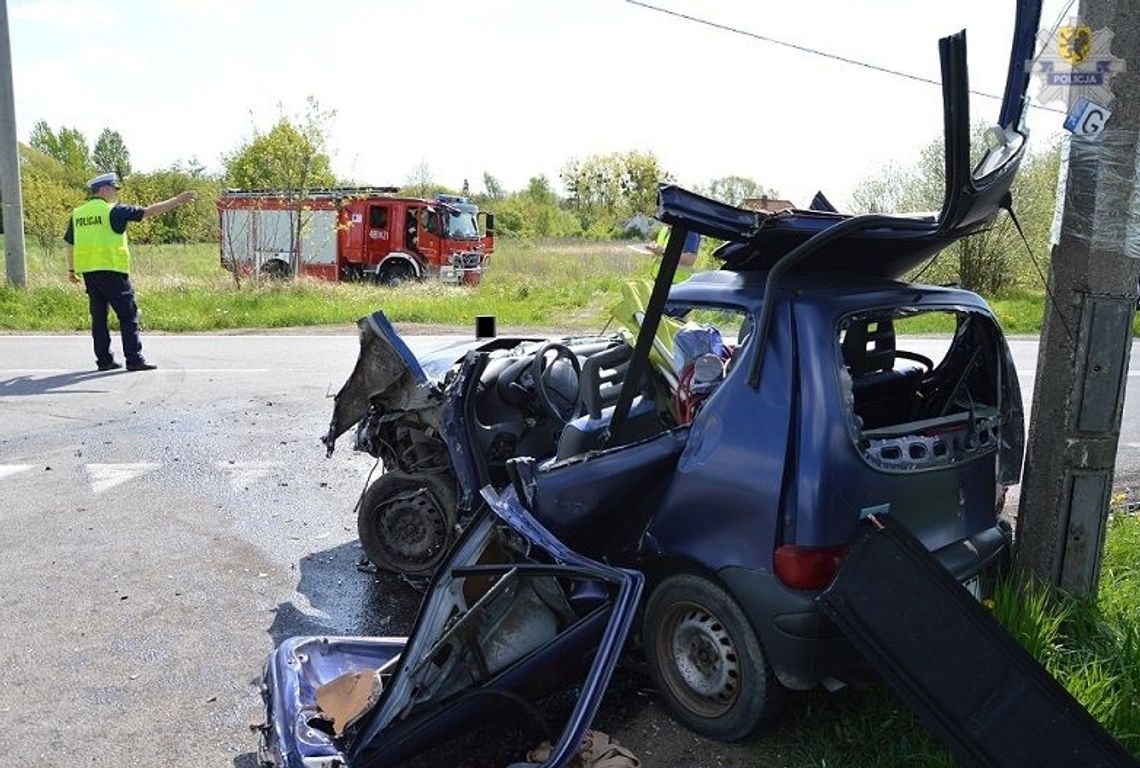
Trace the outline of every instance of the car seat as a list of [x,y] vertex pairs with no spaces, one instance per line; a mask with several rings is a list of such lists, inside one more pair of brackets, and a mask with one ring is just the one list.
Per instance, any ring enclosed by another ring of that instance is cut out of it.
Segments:
[[[623,343],[589,358],[582,364],[579,387],[586,413],[567,423],[559,440],[555,462],[602,447],[628,370],[633,350],[628,344]],[[660,432],[663,427],[658,417],[653,399],[640,394],[633,399],[623,436],[623,443],[634,442]]]
[[856,413],[863,421],[864,428],[873,428],[908,420],[914,393],[922,379],[923,369],[912,366],[896,369],[896,340],[893,322],[890,318],[872,318],[853,322],[846,327],[841,346],[844,362],[851,377],[851,386]]

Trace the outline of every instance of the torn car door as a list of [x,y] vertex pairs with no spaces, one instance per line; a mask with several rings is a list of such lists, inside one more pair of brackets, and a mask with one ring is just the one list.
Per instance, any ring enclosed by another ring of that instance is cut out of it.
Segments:
[[[488,487],[482,492],[489,508],[476,516],[433,579],[409,639],[300,638],[283,643],[267,662],[264,691],[269,718],[262,732],[262,754],[270,765],[297,767],[344,765],[354,768],[395,764],[427,751],[497,711],[527,716],[538,699],[584,677],[581,693],[544,767],[567,766],[596,712],[633,621],[643,584],[643,575],[592,561],[567,548],[526,512],[511,490],[500,496]],[[384,688],[375,704],[343,726],[317,709],[318,691],[348,674],[378,675]]]
[[831,586],[819,598],[826,612],[930,729],[967,766],[985,768],[1129,768],[1137,763],[1047,671],[1040,666],[901,524],[887,516],[874,524],[851,549]]

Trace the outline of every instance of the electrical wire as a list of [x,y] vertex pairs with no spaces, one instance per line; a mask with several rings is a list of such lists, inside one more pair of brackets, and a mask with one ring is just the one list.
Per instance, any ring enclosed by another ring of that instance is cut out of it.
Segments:
[[[627,3],[667,15],[787,48],[877,72],[939,87],[943,84],[937,80],[840,55],[763,35],[736,27],[654,5],[638,0],[626,0]],[[998,95],[970,89],[969,94],[1000,101],[1004,98]],[[1066,110],[1030,103],[1031,108],[1062,114],[1067,114]]]
[[1069,339],[1071,345],[1075,347],[1076,343],[1074,335],[1067,322],[1038,260],[1030,245],[1014,212],[1012,204],[1012,197],[1008,192],[1001,205],[1007,212],[1023,242],[1034,266],[1041,280],[1048,299]]
[[914,276],[907,279],[907,282],[914,283],[918,283],[924,274],[930,269],[943,253],[947,250],[945,248],[934,255]]
[[367,476],[363,487],[361,493],[351,514],[354,517],[358,515],[365,494],[371,482],[373,474],[380,463],[381,459],[377,456],[375,461]]

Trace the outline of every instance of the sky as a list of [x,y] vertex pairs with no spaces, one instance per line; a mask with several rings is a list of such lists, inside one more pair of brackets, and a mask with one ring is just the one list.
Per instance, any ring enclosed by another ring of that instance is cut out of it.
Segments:
[[[335,114],[327,126],[334,172],[361,184],[402,184],[424,162],[438,183],[480,191],[485,171],[513,190],[540,173],[555,181],[567,159],[612,151],[652,151],[680,184],[690,186],[730,174],[748,176],[804,207],[818,188],[843,206],[857,182],[889,162],[909,163],[942,128],[940,89],[681,20],[622,0],[340,1],[334,4],[276,0],[8,0],[18,136],[26,142],[35,121],[81,129],[92,145],[104,126],[120,131],[136,170],[152,171],[193,157],[215,172],[225,155],[284,116],[300,115],[310,95]],[[938,80],[938,37],[967,28],[971,88],[1000,94],[1008,61],[1013,1],[969,0],[938,4],[883,0],[646,0],[671,10]],[[1031,109],[1035,141],[1054,134],[1064,116]],[[996,121],[998,101],[974,96],[970,110],[974,120]],[[1065,3],[1046,2],[1043,24],[1051,22]]]

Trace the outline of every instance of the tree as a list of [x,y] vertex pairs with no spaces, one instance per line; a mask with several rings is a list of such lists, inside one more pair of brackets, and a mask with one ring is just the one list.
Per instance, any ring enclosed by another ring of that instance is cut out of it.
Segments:
[[296,204],[292,209],[291,234],[292,274],[298,274],[303,230],[308,226],[309,212],[302,202],[314,188],[335,186],[336,180],[331,170],[331,161],[327,151],[327,125],[335,113],[322,111],[317,100],[309,96],[305,115],[292,119],[282,115],[270,131],[263,134],[255,130],[252,138],[223,159],[225,184],[232,187],[277,191]]
[[[990,227],[960,240],[945,250],[935,262],[920,269],[924,280],[936,283],[955,282],[968,289],[991,296],[1000,295],[1017,286],[1042,288],[1036,268],[1009,217],[1000,213]],[[897,213],[939,212],[945,193],[944,143],[941,137],[925,145],[915,162],[908,166],[891,163],[876,175],[863,180],[851,195],[855,212]],[[1025,157],[1011,190],[1015,210],[1034,255],[1040,260],[1046,260],[1055,199],[1056,182],[1059,165],[1059,147],[1055,145]],[[984,125],[974,127],[971,146],[979,150],[984,146]]]
[[310,96],[308,110],[304,118],[294,121],[283,115],[267,133],[254,132],[253,138],[222,159],[226,184],[237,188],[299,192],[318,187],[335,186],[336,180],[331,171],[331,161],[326,149],[325,124],[332,114],[321,112],[315,99]]
[[404,191],[410,196],[423,198],[428,197],[436,186],[430,166],[426,160],[422,160],[410,170],[405,182]]
[[121,197],[124,201],[144,204],[171,198],[186,190],[195,190],[199,198],[194,202],[180,207],[162,216],[134,223],[129,227],[132,241],[143,243],[178,243],[217,242],[219,236],[217,214],[213,203],[221,192],[221,183],[216,180],[194,175],[177,164],[167,169],[148,173],[135,173],[126,179]]
[[188,159],[176,161],[172,166],[173,169],[185,172],[186,174],[195,179],[203,179],[207,178],[206,167],[201,163],[196,155],[191,155]]
[[109,128],[105,128],[97,139],[92,155],[92,160],[97,169],[104,172],[113,171],[122,179],[126,179],[131,173],[130,155],[120,134]]
[[707,196],[737,207],[746,199],[765,196],[774,197],[778,195],[775,190],[767,189],[761,184],[752,178],[734,175],[730,175],[712,180],[702,191]]
[[577,217],[564,207],[564,203],[553,190],[550,180],[544,174],[530,178],[524,190],[508,195],[499,188],[499,198],[493,202],[497,232],[508,236],[554,238],[576,237],[582,235],[582,228]]
[[40,120],[34,124],[30,134],[29,141],[30,147],[47,156],[59,160],[59,141],[46,121]]
[[630,151],[589,156],[581,160],[573,158],[566,163],[560,175],[571,201],[584,229],[613,231],[616,223],[639,212],[651,216],[656,210],[657,185],[671,178],[662,168],[655,155],[647,152]]
[[69,182],[67,170],[58,160],[33,147],[20,145],[19,149],[21,169],[21,190],[23,199],[25,231],[30,238],[51,254],[61,243],[70,211],[84,200],[82,189]]
[[487,200],[491,201],[495,201],[503,199],[505,195],[501,182],[488,172],[483,172],[483,181],[484,193]]
[[551,187],[549,179],[544,175],[540,175],[529,179],[527,186],[521,193],[536,203],[553,205],[558,203],[558,198]]
[[30,137],[30,146],[44,154],[58,161],[64,168],[70,183],[83,184],[92,170],[90,150],[85,137],[82,132],[75,128],[61,127],[58,133],[54,133],[46,121],[40,120],[33,127]]

